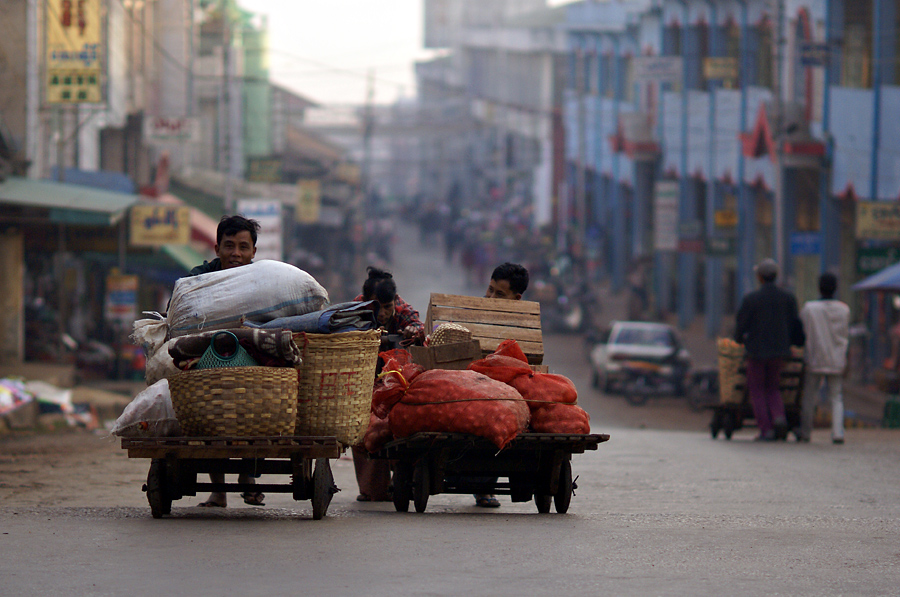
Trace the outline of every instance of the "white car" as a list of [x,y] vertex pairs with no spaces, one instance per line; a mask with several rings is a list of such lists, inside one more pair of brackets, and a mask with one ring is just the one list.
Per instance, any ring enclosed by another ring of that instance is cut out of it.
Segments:
[[660,364],[659,372],[674,388],[676,395],[684,394],[691,362],[690,354],[682,345],[676,330],[668,324],[630,321],[618,321],[613,323],[607,341],[596,345],[592,350],[590,357],[593,370],[592,381],[593,385],[605,392],[612,392],[619,388],[619,384],[624,381],[627,375],[624,365],[630,361],[640,361]]

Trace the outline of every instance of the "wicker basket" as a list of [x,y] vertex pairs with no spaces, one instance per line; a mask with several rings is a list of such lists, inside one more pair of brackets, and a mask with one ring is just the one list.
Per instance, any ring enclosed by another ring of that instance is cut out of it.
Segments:
[[726,338],[719,338],[717,342],[719,375],[720,404],[741,404],[743,400],[743,390],[735,389],[738,385],[743,386],[746,382],[746,376],[741,370],[746,350],[742,344],[738,344]]
[[472,340],[472,334],[469,329],[461,325],[454,323],[442,323],[436,327],[430,338],[429,346],[437,346],[456,343],[469,342]]
[[235,436],[240,437],[293,435],[296,419],[297,376],[294,369],[282,367],[235,367],[183,371],[168,380],[174,410],[185,435],[201,437]]
[[381,329],[371,331],[347,332],[332,334],[296,334],[295,340],[302,352],[302,364],[298,369],[298,385],[296,434],[312,436],[335,436],[345,447],[361,443],[369,422],[376,366],[381,336]]

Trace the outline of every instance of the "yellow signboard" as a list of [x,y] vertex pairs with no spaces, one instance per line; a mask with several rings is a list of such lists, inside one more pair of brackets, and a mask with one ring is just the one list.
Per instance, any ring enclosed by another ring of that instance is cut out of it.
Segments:
[[856,238],[860,240],[883,240],[896,241],[900,240],[900,205],[896,202],[858,201],[856,212]]
[[298,180],[298,191],[295,218],[296,222],[309,224],[318,222],[320,213],[321,203],[321,188],[320,181],[316,180]]
[[159,246],[169,244],[187,244],[190,240],[190,208],[176,205],[146,205],[134,205],[130,211],[130,246]]
[[719,228],[736,228],[738,221],[738,216],[735,210],[724,209],[720,210],[715,210],[714,217],[715,226]]
[[730,57],[708,57],[704,59],[703,66],[704,76],[706,79],[719,80],[736,80],[738,76],[738,63],[736,58]]
[[48,103],[102,103],[102,70],[104,62],[104,52],[101,17],[101,0],[45,0],[46,68],[46,97]]

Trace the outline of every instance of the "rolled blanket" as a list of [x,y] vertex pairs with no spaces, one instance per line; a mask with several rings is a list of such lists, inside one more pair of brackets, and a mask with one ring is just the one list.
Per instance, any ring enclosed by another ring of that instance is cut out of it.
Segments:
[[367,331],[378,327],[375,312],[377,301],[351,301],[335,304],[321,310],[302,315],[278,318],[265,323],[258,323],[247,321],[243,322],[244,326],[257,329],[277,329],[288,330],[294,333],[302,332],[311,333],[336,333],[352,331]]
[[[293,340],[291,331],[282,330],[269,330],[245,328],[234,328],[228,330],[236,335],[240,343],[261,366],[282,366],[293,367],[301,363],[301,351]],[[170,342],[168,351],[178,369],[186,369],[193,365],[207,350],[214,335],[221,330],[216,330],[178,337]]]

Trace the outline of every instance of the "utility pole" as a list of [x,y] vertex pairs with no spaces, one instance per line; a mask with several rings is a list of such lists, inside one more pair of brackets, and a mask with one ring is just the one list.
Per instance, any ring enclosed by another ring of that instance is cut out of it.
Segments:
[[222,147],[222,158],[225,162],[224,207],[227,214],[232,214],[234,206],[232,179],[232,159],[231,155],[232,145],[232,130],[230,96],[232,81],[231,58],[231,25],[229,12],[230,8],[230,0],[222,0],[223,53],[223,77],[220,113],[223,114],[222,121],[224,127],[222,133],[223,138]]
[[784,35],[784,0],[773,0],[775,17],[774,45],[774,68],[773,89],[774,119],[775,162],[776,166],[774,198],[773,203],[774,257],[782,269],[785,279],[789,274],[790,270],[785,249],[785,187],[784,157],[783,152],[785,119],[784,115],[785,107],[782,90],[783,61],[785,40]]
[[364,207],[365,212],[368,218],[374,217],[373,208],[370,199],[370,194],[369,190],[371,173],[371,142],[373,134],[374,125],[373,112],[374,90],[374,69],[370,69],[367,78],[367,82],[366,99],[363,110],[363,148],[361,182],[361,190],[363,195]]

